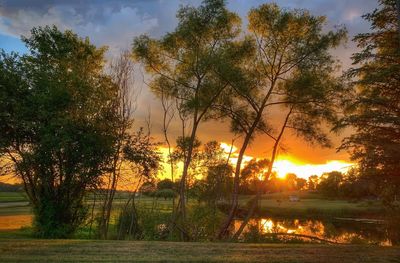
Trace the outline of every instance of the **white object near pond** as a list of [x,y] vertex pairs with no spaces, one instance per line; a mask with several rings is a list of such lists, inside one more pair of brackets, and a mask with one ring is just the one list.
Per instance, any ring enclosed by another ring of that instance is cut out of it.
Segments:
[[294,195],[290,195],[289,197],[289,201],[292,202],[299,202],[300,200],[300,198],[298,196]]

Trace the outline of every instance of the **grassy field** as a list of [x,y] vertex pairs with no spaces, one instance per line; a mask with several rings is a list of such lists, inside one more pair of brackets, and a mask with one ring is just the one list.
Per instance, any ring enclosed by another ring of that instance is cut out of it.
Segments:
[[[288,244],[255,244],[233,243],[191,243],[132,241],[105,241],[76,239],[66,240],[48,240],[28,239],[31,235],[31,228],[21,228],[21,226],[29,226],[32,219],[32,212],[23,195],[16,193],[1,193],[0,208],[0,262],[119,262],[145,261],[150,262],[185,262],[189,261],[202,262],[339,262],[400,262],[400,247],[386,247],[355,245]],[[298,216],[304,215],[313,216],[312,214],[337,216],[344,212],[348,214],[362,214],[368,211],[376,211],[380,210],[380,205],[373,202],[364,202],[352,203],[342,200],[331,200],[321,199],[316,195],[305,194],[300,196],[300,202],[289,202],[286,195],[265,195],[261,202],[262,212],[269,215]],[[143,197],[136,200],[142,205],[149,208],[156,207],[166,211],[170,210],[172,206],[172,200],[155,199]],[[125,203],[126,199],[123,195],[115,201],[115,211]],[[240,201],[242,208],[250,200],[251,196],[241,196]],[[191,200],[191,204],[197,203],[195,200]],[[74,238],[83,238],[79,234]]]
[[279,202],[271,199],[264,199],[260,201],[260,213],[271,216],[283,216],[306,217],[312,217],[316,218],[323,217],[327,218],[332,217],[379,217],[384,210],[381,204],[374,202],[374,203],[362,201],[356,203],[352,203],[344,200],[332,200],[310,199],[303,199],[298,202],[282,201]]
[[[364,201],[352,202],[348,200],[332,200],[324,198],[318,194],[304,191],[299,192],[286,192],[263,195],[259,203],[260,207],[259,212],[261,216],[288,217],[328,218],[341,217],[369,217],[378,218],[383,215],[384,209],[380,201]],[[241,196],[240,200],[240,204],[243,209],[245,209],[246,205],[252,198],[252,196]],[[299,202],[293,202],[289,201],[289,195],[295,195],[299,197]]]
[[14,202],[27,201],[26,195],[24,193],[20,192],[0,192],[0,201],[1,203],[6,202]]
[[[313,218],[354,217],[359,217],[378,218],[382,215],[383,208],[377,201],[373,202],[360,201],[356,203],[343,200],[332,200],[322,199],[318,194],[312,193],[304,193],[296,193],[300,198],[300,202],[289,202],[288,197],[289,193],[284,193],[268,195],[263,196],[260,202],[261,207],[259,212],[261,216],[276,217],[283,217],[300,218],[304,217]],[[32,211],[28,203],[24,194],[16,192],[0,192],[0,230],[18,229],[22,226],[26,226],[30,224],[32,215]],[[152,208],[167,212],[172,210],[172,200],[156,199],[148,197],[141,197],[136,199],[139,204],[148,208]],[[121,207],[125,204],[127,196],[125,193],[117,196],[114,203],[114,214],[116,215]],[[249,196],[240,196],[240,206],[245,209],[247,202],[253,197]],[[189,204],[194,204],[198,201],[190,200]],[[89,199],[87,204],[91,204],[93,200]],[[97,210],[100,203],[97,199]]]
[[400,262],[400,247],[392,247],[348,246],[318,245],[243,244],[239,243],[192,243],[132,241],[95,241],[73,240],[36,240],[0,239],[0,262],[120,262],[185,262],[189,261],[196,262],[322,262],[326,263],[335,262],[372,262],[376,263],[385,262]]

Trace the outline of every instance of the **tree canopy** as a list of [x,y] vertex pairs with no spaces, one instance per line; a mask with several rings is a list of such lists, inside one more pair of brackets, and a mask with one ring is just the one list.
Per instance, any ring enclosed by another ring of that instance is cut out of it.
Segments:
[[91,44],[88,39],[82,39],[70,31],[61,32],[55,27],[32,28],[30,37],[23,39],[30,53],[20,56],[14,53],[6,54],[3,50],[0,55],[0,133],[0,153],[14,163],[16,173],[22,180],[28,196],[34,207],[36,232],[41,236],[48,237],[68,236],[77,228],[84,218],[85,210],[82,202],[86,188],[100,183],[99,177],[108,167],[108,159],[113,152],[114,134],[113,125],[117,120],[114,107],[116,88],[111,79],[103,74],[104,56],[105,48],[98,48]]

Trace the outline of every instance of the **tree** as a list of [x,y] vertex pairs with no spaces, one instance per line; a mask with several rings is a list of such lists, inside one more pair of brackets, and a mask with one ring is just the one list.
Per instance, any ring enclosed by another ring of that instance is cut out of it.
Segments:
[[70,31],[61,32],[55,27],[45,27],[32,28],[30,38],[21,38],[29,50],[27,55],[5,54],[3,50],[0,55],[0,154],[8,157],[15,164],[15,172],[22,181],[28,197],[33,206],[35,232],[42,237],[69,237],[85,219],[86,211],[83,201],[86,189],[96,186],[101,183],[101,175],[108,171],[110,158],[114,153],[114,146],[116,135],[114,128],[118,118],[115,113],[115,100],[118,89],[107,75],[103,74],[104,56],[105,48],[97,48],[86,39],[82,39]]
[[173,181],[169,179],[165,179],[160,181],[157,183],[157,190],[171,189],[172,191],[175,187],[175,185]]
[[301,190],[305,188],[307,184],[307,180],[303,178],[297,178],[296,181],[296,188],[297,190]]
[[[259,7],[251,10],[249,14],[249,30],[253,37],[255,47],[253,52],[248,54],[247,60],[242,63],[242,74],[230,81],[234,91],[230,102],[220,106],[222,111],[226,113],[232,120],[232,130],[243,135],[243,142],[240,149],[236,166],[231,208],[226,221],[219,231],[218,238],[222,238],[228,235],[228,230],[232,222],[238,206],[238,195],[242,160],[248,146],[257,134],[263,133],[274,141],[270,165],[272,165],[278,152],[281,139],[286,129],[290,129],[307,140],[329,147],[329,140],[321,127],[327,122],[332,122],[336,120],[335,108],[337,100],[337,94],[341,87],[340,81],[332,75],[336,68],[336,63],[328,51],[332,48],[338,46],[346,35],[345,29],[323,33],[321,28],[325,22],[325,17],[315,17],[302,10],[282,10],[275,4],[264,4]],[[278,134],[274,134],[273,123],[266,118],[267,113],[271,113],[271,108],[279,105],[285,107],[287,112],[282,119],[283,124],[279,125]]]
[[204,0],[201,6],[197,8],[187,6],[180,9],[177,14],[178,22],[177,28],[159,40],[155,40],[145,36],[137,37],[132,45],[136,60],[143,62],[146,67],[147,72],[153,76],[153,80],[150,85],[152,90],[157,94],[173,100],[180,100],[179,115],[190,118],[192,125],[189,136],[189,143],[187,153],[185,157],[179,192],[180,197],[178,211],[178,215],[181,221],[185,221],[186,215],[186,202],[185,197],[187,176],[192,158],[192,153],[198,128],[201,122],[213,117],[213,106],[221,97],[229,83],[221,79],[220,75],[232,74],[231,68],[234,68],[235,63],[243,57],[247,48],[246,42],[235,41],[240,32],[240,20],[237,15],[228,11],[223,0]]
[[224,163],[220,163],[215,165],[208,168],[207,173],[205,180],[205,188],[202,194],[202,200],[207,201],[215,209],[217,204],[220,201],[224,201],[229,199],[232,188],[232,166],[228,164]]
[[124,159],[123,150],[127,143],[133,135],[131,132],[133,124],[134,99],[135,93],[133,82],[133,63],[130,58],[130,53],[125,51],[120,54],[118,58],[112,61],[109,68],[109,74],[113,82],[118,88],[117,96],[114,109],[118,117],[119,121],[115,123],[115,128],[117,135],[114,147],[115,151],[110,161],[111,163],[111,170],[103,176],[106,183],[106,187],[103,191],[102,199],[102,205],[99,217],[99,224],[98,229],[100,237],[106,239],[107,237],[111,213],[114,198],[121,175],[121,169],[124,164]]
[[286,186],[289,191],[293,191],[297,189],[297,179],[298,179],[296,174],[292,173],[288,173],[287,175],[286,173],[285,180]]
[[316,188],[318,184],[319,179],[317,175],[312,175],[308,178],[307,182],[307,186],[308,190],[316,190]]
[[317,190],[323,194],[329,197],[338,197],[340,194],[340,187],[343,182],[343,174],[337,171],[331,171],[333,172],[325,173],[321,176],[319,184],[317,186]]
[[358,47],[362,50],[352,56],[354,67],[346,73],[349,80],[349,90],[347,90],[343,101],[345,109],[344,115],[337,128],[353,127],[354,133],[343,141],[341,148],[351,150],[352,159],[358,161],[360,172],[367,176],[374,177],[376,182],[380,185],[381,193],[388,204],[392,203],[400,189],[400,96],[400,38],[398,31],[396,4],[394,0],[379,0],[380,7],[372,12],[363,16],[371,25],[372,32],[357,35],[354,40],[358,43]]
[[241,185],[248,189],[249,190],[253,193],[257,193],[255,192],[260,191],[263,189],[259,189],[261,186],[261,182],[263,182],[267,173],[270,161],[266,159],[262,159],[258,160],[256,159],[252,159],[244,166],[241,172]]

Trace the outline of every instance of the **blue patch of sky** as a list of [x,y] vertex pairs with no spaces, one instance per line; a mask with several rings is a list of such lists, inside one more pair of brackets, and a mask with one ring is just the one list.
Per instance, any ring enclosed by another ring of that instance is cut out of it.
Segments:
[[2,34],[0,31],[0,48],[5,50],[8,54],[9,53],[13,51],[21,54],[27,52],[27,49],[24,44],[21,40],[20,38],[8,35]]

